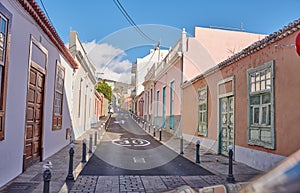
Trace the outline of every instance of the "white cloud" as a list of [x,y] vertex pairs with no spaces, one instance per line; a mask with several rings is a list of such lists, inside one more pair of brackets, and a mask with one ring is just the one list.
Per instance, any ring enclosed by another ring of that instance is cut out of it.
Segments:
[[128,60],[123,60],[123,57],[127,56],[123,49],[116,48],[110,45],[105,43],[103,44],[98,44],[95,40],[90,42],[84,43],[82,43],[86,51],[88,56],[89,56],[96,66],[97,70],[97,72],[104,73],[102,76],[104,78],[127,83],[130,83],[131,79],[131,62]]

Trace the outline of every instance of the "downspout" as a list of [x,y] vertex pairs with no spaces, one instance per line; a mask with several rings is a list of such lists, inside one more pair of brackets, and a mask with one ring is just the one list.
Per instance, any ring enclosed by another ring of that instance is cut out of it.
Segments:
[[183,149],[183,134],[182,130],[183,130],[182,126],[182,122],[183,102],[183,86],[182,88],[183,82],[183,65],[184,59],[183,61],[184,55],[184,54],[186,51],[186,32],[184,27],[182,31],[181,46],[181,73],[180,90],[180,124],[179,128],[180,144],[180,154],[184,154]]

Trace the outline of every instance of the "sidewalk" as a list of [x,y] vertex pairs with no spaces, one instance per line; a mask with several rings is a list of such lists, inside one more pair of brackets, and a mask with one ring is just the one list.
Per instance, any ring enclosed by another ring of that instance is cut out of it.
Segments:
[[[43,192],[43,165],[47,161],[51,161],[53,165],[51,170],[52,176],[50,184],[50,192],[53,193],[68,193],[75,182],[66,182],[65,180],[68,174],[69,154],[69,145],[68,145],[52,156],[43,162],[40,162],[30,167],[23,173],[7,184],[0,189],[0,193],[30,193],[28,192],[39,193]],[[217,155],[201,148],[200,151],[200,166],[210,171],[223,179],[222,181],[226,182],[226,178],[228,174],[228,157]],[[98,134],[98,144],[106,130],[101,129],[101,125],[107,120],[103,120],[95,124],[82,136],[74,141],[75,146],[74,147],[75,154],[74,155],[74,171],[73,173],[75,180],[85,165],[81,163],[82,155],[82,141],[85,137],[88,141],[91,133],[93,136],[93,152],[96,148],[94,141],[94,135],[97,130]],[[234,176],[237,182],[245,182],[256,176],[261,174],[262,172],[239,162],[234,162],[233,169]],[[178,137],[175,137],[171,134],[165,131],[162,131],[162,143],[179,154],[179,146],[180,142]],[[184,140],[184,157],[194,162],[195,162],[195,144]],[[146,131],[153,137],[153,130],[151,127],[150,134],[147,126]],[[159,132],[156,132],[156,139],[159,140]],[[87,154],[87,161],[92,154]],[[89,146],[89,141],[87,143],[87,149]],[[138,124],[142,127],[142,124]]]
[[[225,180],[228,175],[228,157],[221,155],[216,154],[200,146],[200,163],[199,165],[215,174]],[[264,173],[259,170],[253,168],[245,164],[233,161],[233,173],[236,182],[247,182],[253,178],[259,176]],[[180,153],[180,141],[179,137],[174,136],[170,133],[162,130],[162,143],[168,147],[176,152]],[[194,162],[195,162],[196,158],[196,145],[192,142],[183,140],[183,150],[184,154],[182,156]],[[149,133],[148,124],[146,130],[140,122],[139,126],[152,136],[153,136],[153,129],[152,126]],[[159,131],[156,131],[155,139],[159,140]]]
[[[50,189],[50,193],[64,192],[68,192],[68,188],[72,186],[72,182],[68,183],[64,183],[68,174],[69,162],[69,152],[70,148],[68,144],[67,146],[61,149],[61,150],[42,162],[39,162],[26,169],[26,171],[18,176],[7,184],[0,188],[0,193],[39,193],[43,192],[43,170],[44,172],[43,166],[47,161],[51,161],[53,165],[51,170],[52,178],[51,176]],[[98,144],[105,131],[104,127],[101,127],[102,124],[105,124],[109,117],[103,117],[99,122],[93,125],[91,129],[87,130],[83,135],[74,141],[74,153],[73,162],[74,170],[73,174],[75,179],[76,179],[85,164],[81,164],[82,156],[82,142],[84,138],[87,139],[87,161],[92,154],[88,154],[89,142],[89,137],[91,133],[93,136],[93,152],[96,147],[94,143],[95,135],[96,130],[98,134]]]

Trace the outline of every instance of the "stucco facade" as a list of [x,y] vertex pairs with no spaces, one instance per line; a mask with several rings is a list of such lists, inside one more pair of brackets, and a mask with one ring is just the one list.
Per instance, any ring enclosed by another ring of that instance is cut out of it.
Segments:
[[148,70],[150,69],[153,64],[159,62],[165,57],[168,52],[168,50],[160,50],[159,48],[157,49],[151,49],[149,54],[142,58],[137,58],[136,64],[135,79],[136,91],[136,95],[140,95],[143,90],[144,92],[144,88],[143,83]]
[[[182,107],[182,91],[181,87],[182,83],[190,81],[196,76],[205,72],[216,65],[221,59],[226,59],[234,53],[227,51],[235,47],[235,51],[239,51],[246,46],[259,39],[265,37],[264,35],[241,32],[195,27],[195,37],[187,37],[184,28],[182,32],[182,36],[169,52],[167,56],[160,62],[156,63],[149,69],[144,81],[145,91],[145,115],[144,117],[157,126],[165,128],[167,131],[181,135],[182,121],[181,123]],[[218,46],[217,41],[222,42]],[[153,100],[151,101],[151,95]]]
[[74,58],[79,64],[78,69],[74,73],[73,91],[74,95],[73,102],[74,100],[73,106],[74,112],[72,113],[73,119],[72,117],[73,125],[73,133],[75,139],[79,137],[87,130],[91,128],[91,124],[96,122],[98,120],[96,116],[94,111],[95,91],[95,85],[97,81],[95,77],[96,68],[92,61],[88,57],[81,43],[76,31],[70,31],[70,38],[69,47],[70,51]]
[[[300,94],[298,87],[300,87],[300,80],[298,74],[300,67],[300,59],[295,50],[293,45],[296,36],[300,31],[299,26],[300,20],[297,20],[281,30],[270,35],[260,41],[254,43],[240,52],[198,76],[184,85],[183,94],[183,127],[184,137],[194,141],[200,139],[202,145],[218,153],[227,154],[222,150],[222,146],[225,142],[221,140],[224,137],[222,124],[227,121],[222,106],[226,98],[230,100],[230,124],[226,125],[231,128],[230,137],[230,144],[234,146],[234,156],[236,160],[262,170],[266,170],[270,168],[287,156],[288,156],[300,148],[298,124],[299,116],[297,112],[299,105],[298,101]],[[198,128],[200,119],[199,117],[200,113],[198,109],[199,103],[199,91],[205,87],[207,90],[207,107],[206,111],[207,117],[207,122],[206,133],[200,133]],[[254,97],[269,96],[257,104],[253,105]],[[258,127],[254,131],[251,127]],[[252,86],[253,80],[257,82]],[[253,74],[256,78],[252,79]],[[254,133],[259,130],[258,134]],[[258,89],[262,91],[255,91]]]
[[[5,64],[7,71],[7,78],[4,82],[6,92],[4,92],[5,103],[5,108],[0,110],[4,115],[3,127],[1,131],[4,135],[0,142],[0,150],[1,154],[0,163],[0,187],[24,171],[34,161],[41,161],[46,159],[68,144],[70,140],[67,135],[69,130],[72,126],[72,94],[73,72],[78,65],[51,26],[36,3],[32,1],[22,1],[14,0],[8,1],[0,0],[0,7],[1,18],[6,18],[7,26]],[[35,136],[36,140],[34,142],[31,136]]]

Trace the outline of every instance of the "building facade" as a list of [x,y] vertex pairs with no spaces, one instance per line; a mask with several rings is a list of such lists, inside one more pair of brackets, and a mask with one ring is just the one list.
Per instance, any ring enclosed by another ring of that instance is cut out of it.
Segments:
[[68,144],[72,126],[72,119],[71,115],[72,107],[72,93],[73,71],[78,68],[78,64],[74,59],[35,1],[24,1],[14,0],[8,1],[0,0],[0,6],[1,36],[0,51],[0,83],[1,87],[0,112],[0,150],[1,154],[0,161],[0,187],[28,168],[31,165],[37,161],[43,161],[55,153]]
[[168,50],[162,50],[157,47],[158,48],[152,49],[151,49],[149,54],[142,58],[137,58],[136,65],[135,77],[136,95],[140,95],[144,90],[143,82],[145,81],[145,77],[148,71],[154,63],[160,62],[165,57],[168,52]]
[[104,101],[104,97],[103,93],[99,93],[99,92],[95,90],[95,94],[94,109],[95,116],[97,120],[101,120],[99,119],[103,116],[102,111]]
[[298,124],[300,114],[296,112],[299,106],[298,100],[300,97],[299,86],[300,88],[300,79],[298,73],[300,69],[300,59],[295,50],[294,45],[296,35],[300,33],[300,20],[297,20],[280,30],[249,46],[226,60],[222,61],[218,65],[199,75],[190,81],[186,82],[183,88],[183,132],[186,139],[195,141],[200,139],[201,145],[217,153],[228,155],[228,145],[233,146],[235,160],[249,165],[262,170],[268,170],[277,163],[300,148]]
[[[144,84],[145,88],[145,118],[147,114],[151,123],[163,128],[164,128],[171,133],[177,133],[180,137],[182,134],[182,123],[181,119],[182,111],[182,100],[183,92],[181,85],[214,66],[222,59],[226,59],[234,53],[227,51],[234,48],[237,51],[257,40],[261,39],[265,35],[216,29],[212,29],[196,27],[195,30],[195,37],[187,37],[185,30],[184,28],[182,32],[182,36],[162,61],[154,64],[150,69],[146,75]],[[216,43],[220,41],[223,43],[218,44]]]
[[74,106],[73,107],[74,111],[72,112],[73,130],[74,137],[75,139],[82,135],[85,131],[91,128],[91,124],[96,122],[99,118],[95,116],[94,108],[95,94],[95,84],[97,83],[96,76],[96,68],[92,61],[88,57],[86,52],[79,39],[77,31],[71,31],[70,36],[69,49],[74,58],[79,64],[78,69],[74,72],[73,77],[74,75],[73,84],[73,101]]

